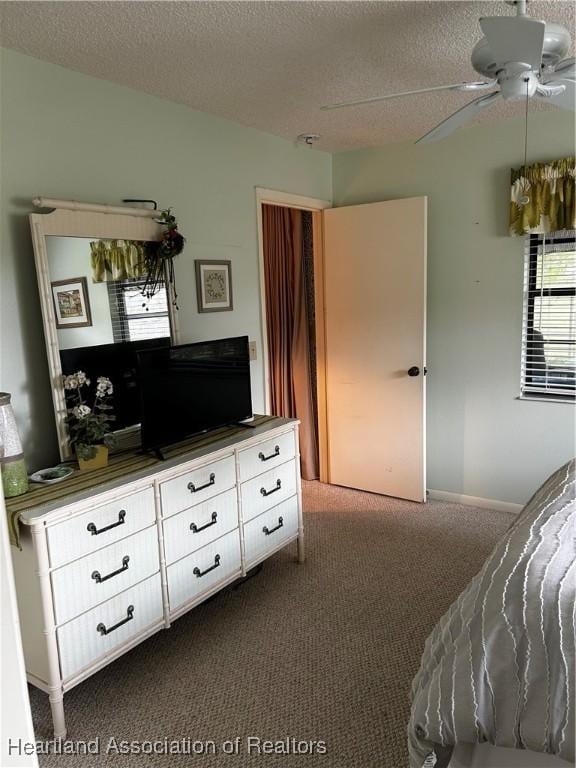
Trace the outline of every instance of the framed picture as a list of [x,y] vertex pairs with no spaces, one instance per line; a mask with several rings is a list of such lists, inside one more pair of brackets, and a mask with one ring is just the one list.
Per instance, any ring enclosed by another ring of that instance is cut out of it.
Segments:
[[92,325],[87,282],[86,277],[79,277],[51,282],[52,293],[56,318],[56,327],[60,329],[84,327]]
[[207,312],[228,311],[233,309],[231,274],[231,261],[222,260],[195,260],[198,312],[203,313]]

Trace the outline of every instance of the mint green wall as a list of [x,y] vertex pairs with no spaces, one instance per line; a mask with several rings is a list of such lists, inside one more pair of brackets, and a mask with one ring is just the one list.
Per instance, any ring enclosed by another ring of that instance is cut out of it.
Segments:
[[[115,204],[125,197],[153,198],[174,209],[187,242],[185,253],[177,259],[177,285],[180,297],[182,341],[246,333],[257,341],[259,360],[253,364],[253,394],[255,411],[263,408],[255,187],[260,186],[325,199],[331,198],[331,156],[215,117],[107,82],[98,80],[4,49],[0,53],[1,183],[0,389],[11,392],[30,469],[45,466],[58,457],[32,249],[27,217],[33,195]],[[196,310],[194,258],[232,259],[234,311],[199,315]]]
[[[343,205],[418,195],[429,196],[428,363],[428,488],[522,503],[545,476],[573,453],[573,407],[565,404],[517,401],[522,300],[523,241],[506,236],[509,166],[522,163],[523,125],[518,119],[464,129],[442,143],[420,146],[406,143],[330,156],[157,98],[2,49],[0,53],[0,193],[2,198],[0,292],[0,389],[11,392],[31,469],[57,459],[47,367],[27,214],[34,194],[115,204],[125,197],[151,197],[174,207],[189,243],[177,266],[183,341],[247,332],[258,344],[259,359],[253,366],[255,409],[263,407],[254,186],[261,186],[327,199]],[[192,260],[203,257],[232,259],[235,309],[232,313],[197,315]],[[530,116],[529,159],[548,159],[574,152],[574,119],[556,112]]]
[[[523,163],[523,121],[515,119],[466,128],[441,142],[425,145],[402,143],[379,148],[335,154],[333,161],[333,188],[335,204],[339,206],[427,194],[429,201],[428,302],[428,488],[518,503],[524,502],[547,475],[574,454],[574,405],[559,403],[527,402],[516,399],[519,393],[523,268],[523,239],[507,237],[507,213],[510,167]],[[574,153],[574,118],[565,112],[531,114],[529,118],[529,161],[549,160]]]

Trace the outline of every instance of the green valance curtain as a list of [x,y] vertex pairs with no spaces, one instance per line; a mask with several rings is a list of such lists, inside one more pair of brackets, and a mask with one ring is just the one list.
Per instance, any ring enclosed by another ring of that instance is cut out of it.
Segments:
[[542,164],[539,163],[518,169],[512,169],[511,176],[510,220],[510,235],[519,236],[529,233],[546,233],[569,229],[576,229],[575,184],[575,157],[569,157]]
[[95,283],[114,281],[145,277],[144,247],[142,242],[126,240],[100,240],[90,243],[91,255],[92,279]]

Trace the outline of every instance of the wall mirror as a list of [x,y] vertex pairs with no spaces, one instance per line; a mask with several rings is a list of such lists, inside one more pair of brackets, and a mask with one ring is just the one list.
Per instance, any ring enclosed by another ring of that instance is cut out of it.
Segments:
[[114,385],[113,401],[117,450],[139,445],[139,398],[136,379],[137,351],[179,341],[171,287],[166,281],[151,298],[143,294],[145,279],[142,270],[142,255],[145,242],[161,240],[163,227],[155,220],[159,213],[145,209],[101,206],[39,199],[34,204],[56,208],[51,213],[31,213],[30,218],[60,455],[63,460],[72,457],[66,420],[67,409],[62,376],[83,370],[94,386],[98,376],[108,376]]

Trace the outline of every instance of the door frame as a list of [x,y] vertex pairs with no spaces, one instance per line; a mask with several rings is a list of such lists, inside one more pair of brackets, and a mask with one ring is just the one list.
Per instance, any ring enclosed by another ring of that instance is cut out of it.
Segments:
[[334,207],[332,201],[309,197],[260,187],[255,187],[256,201],[258,252],[258,273],[260,297],[260,326],[262,342],[262,364],[265,406],[265,414],[270,414],[271,407],[270,386],[270,376],[268,360],[268,332],[266,318],[266,300],[264,266],[262,205],[267,204],[310,211],[313,215],[313,258],[314,264],[316,352],[317,370],[318,430],[320,480],[326,482],[328,477],[325,371],[324,285],[323,240],[323,210]]

